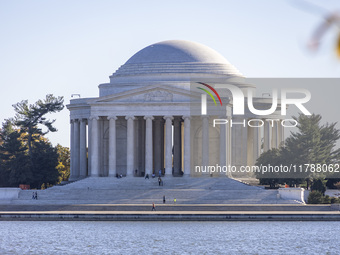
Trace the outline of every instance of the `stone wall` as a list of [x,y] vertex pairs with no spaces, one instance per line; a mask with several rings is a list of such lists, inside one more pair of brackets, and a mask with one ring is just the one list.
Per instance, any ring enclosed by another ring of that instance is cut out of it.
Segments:
[[22,190],[19,188],[0,188],[0,200],[7,200],[18,199],[19,193]]
[[306,190],[302,188],[280,188],[279,190],[279,194],[282,199],[292,200],[296,200],[303,203],[306,203],[307,201],[309,191]]

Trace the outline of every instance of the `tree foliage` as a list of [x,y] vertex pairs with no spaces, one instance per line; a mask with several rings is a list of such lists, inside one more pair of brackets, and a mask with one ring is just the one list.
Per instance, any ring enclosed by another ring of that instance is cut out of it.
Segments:
[[322,193],[322,195],[324,195],[326,190],[326,186],[325,185],[321,179],[317,179],[315,180],[314,180],[311,186],[311,190],[314,191],[318,191]]
[[[17,186],[20,184],[29,184],[33,188],[39,188],[43,185],[55,184],[59,182],[61,173],[58,172],[59,159],[58,148],[53,146],[44,135],[49,132],[55,132],[56,128],[52,124],[56,121],[45,118],[45,114],[57,112],[63,109],[63,97],[56,98],[52,95],[47,95],[44,100],[38,100],[34,105],[29,105],[27,100],[21,101],[13,106],[16,112],[15,118],[6,120],[3,125],[0,131],[0,174],[2,178],[0,180],[0,186]],[[48,128],[43,132],[42,127]],[[67,171],[67,164],[64,171]]]
[[[28,100],[24,100],[14,105],[13,106],[16,113],[15,118],[15,125],[19,127],[21,132],[27,134],[27,143],[30,156],[32,160],[32,139],[34,134],[43,135],[47,134],[49,131],[54,132],[58,130],[53,126],[54,120],[49,120],[44,116],[49,113],[53,113],[61,111],[64,107],[63,102],[64,102],[63,97],[55,97],[51,94],[48,94],[44,100],[39,100],[34,104],[28,104]],[[47,129],[47,131],[43,132],[41,126],[45,126]]]
[[301,164],[303,168],[302,175],[301,172],[299,178],[292,178],[291,173],[290,176],[281,173],[275,175],[271,173],[266,175],[256,174],[262,184],[268,184],[272,187],[278,184],[282,184],[286,183],[290,185],[302,183],[305,180],[309,181],[315,179],[323,179],[325,176],[321,173],[314,172],[312,176],[309,172],[305,172],[305,164],[332,164],[339,162],[340,156],[340,149],[335,149],[336,142],[340,137],[340,130],[335,128],[336,123],[321,125],[321,115],[314,115],[308,116],[300,114],[298,118],[294,117],[298,124],[297,126],[298,130],[297,132],[292,132],[290,137],[287,138],[284,145],[278,149],[272,149],[262,154],[257,160],[256,165],[293,165],[300,166]]
[[[268,164],[275,165],[279,165],[282,163],[282,159],[280,154],[280,150],[276,149],[272,149],[267,151],[260,155],[262,156],[257,160],[257,165],[270,165]],[[266,176],[265,177],[267,178],[260,178],[263,177],[261,173],[257,173],[257,176],[260,180],[260,184],[265,185],[269,185],[271,189],[272,188],[276,188],[278,183],[281,183],[278,181],[280,177],[279,173],[272,173],[270,177]]]
[[35,187],[40,187],[44,184],[54,184],[58,183],[59,178],[59,174],[56,167],[58,164],[58,155],[57,150],[46,138],[42,138],[34,143],[33,156],[33,163],[34,167],[32,171],[34,178],[31,184]]
[[309,192],[311,193],[309,194],[307,203],[310,204],[321,204],[322,202],[323,195],[322,192],[318,191],[311,191],[313,192]]
[[56,147],[58,156],[58,164],[57,169],[59,173],[59,181],[57,182],[66,181],[67,181],[70,175],[70,152],[69,148],[61,146],[59,143]]
[[0,135],[2,142],[0,149],[0,162],[1,160],[0,171],[1,175],[0,184],[2,186],[7,186],[6,184],[10,184],[8,186],[17,186],[17,184],[24,182],[30,182],[32,179],[32,175],[30,161],[26,153],[26,149],[24,145],[20,139],[21,136],[18,130],[15,129],[11,120],[6,120],[1,131]]

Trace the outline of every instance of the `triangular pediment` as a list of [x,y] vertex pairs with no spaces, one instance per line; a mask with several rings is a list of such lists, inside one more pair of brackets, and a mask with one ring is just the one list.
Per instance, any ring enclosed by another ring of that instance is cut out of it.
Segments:
[[126,102],[127,103],[131,102],[135,103],[138,102],[142,103],[153,102],[163,102],[161,103],[167,102],[171,103],[172,102],[189,102],[194,99],[200,99],[200,94],[196,92],[192,92],[185,89],[178,88],[170,86],[164,85],[150,85],[150,86],[134,89],[110,95],[97,98],[90,101],[89,103],[92,104],[118,103],[122,103]]

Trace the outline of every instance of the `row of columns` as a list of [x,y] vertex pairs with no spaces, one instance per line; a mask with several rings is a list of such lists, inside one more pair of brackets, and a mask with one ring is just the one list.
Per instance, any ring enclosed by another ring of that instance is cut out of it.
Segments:
[[76,119],[70,121],[71,127],[71,136],[70,134],[71,142],[70,140],[71,148],[70,154],[71,160],[71,169],[72,169],[69,180],[75,180],[79,178],[84,178],[87,174],[87,157],[86,140],[87,142],[86,135],[86,129],[87,119]]
[[[209,150],[210,140],[210,136],[209,132],[211,123],[210,122],[210,116],[201,116],[202,126],[202,160],[201,165],[204,166],[215,165],[213,164],[217,163],[221,166],[231,165],[231,130],[230,125],[219,125],[219,145],[218,149],[219,153],[219,162],[215,162],[211,164],[209,156],[215,152]],[[230,117],[228,117],[228,123],[230,123]],[[222,171],[219,175],[225,175]],[[225,118],[225,116],[221,116],[220,119]],[[207,171],[206,174],[210,174]]]
[[261,119],[258,121],[254,121],[254,119],[246,119],[239,117],[241,118],[233,118],[233,122],[234,124],[231,129],[233,134],[232,151],[233,160],[232,165],[238,167],[248,165],[250,166],[255,164],[257,159],[259,158],[262,152],[265,152],[273,148],[279,148],[281,144],[284,140],[284,129],[279,120],[277,119],[274,120],[270,119]]
[[[71,120],[71,174],[69,180],[71,181],[86,177],[86,175],[93,176],[99,176],[100,165],[99,116],[92,116],[88,119],[77,119]],[[184,119],[184,175],[190,175],[190,116],[177,117],[169,116],[164,116],[165,124],[165,176],[172,176],[172,163],[174,167],[175,174],[181,170],[181,119]],[[108,176],[116,176],[117,172],[117,162],[116,153],[117,149],[116,142],[116,124],[117,116],[108,116],[109,126],[109,163]],[[146,124],[145,137],[145,174],[152,175],[153,165],[153,116],[144,116]],[[127,124],[127,149],[126,176],[133,176],[134,166],[134,140],[134,116],[126,116]],[[88,147],[88,166],[89,171],[87,173],[86,125],[88,120],[88,127],[89,136]],[[174,163],[172,159],[172,123],[174,120]],[[156,155],[162,158],[160,145],[157,144]],[[160,127],[155,128],[155,132],[160,132],[161,125],[157,125]],[[161,138],[161,133],[155,135]],[[163,168],[161,165],[157,167]]]
[[[88,119],[79,119],[71,120],[71,173],[70,180],[74,180],[87,176],[99,176],[100,161],[99,148],[99,117],[95,116]],[[174,167],[174,175],[179,174],[182,164],[182,154],[181,147],[182,143],[181,130],[181,121],[184,120],[184,154],[183,165],[184,175],[190,175],[191,163],[190,124],[191,116],[186,116],[180,117],[164,116],[165,126],[165,176],[172,176],[172,170]],[[144,116],[146,128],[145,133],[145,174],[151,175],[154,167],[153,157],[162,157],[160,143],[153,143],[154,137],[161,137],[160,129],[163,128],[161,119],[158,116],[155,123],[155,136],[153,136],[153,124],[154,116]],[[263,152],[274,148],[278,148],[280,144],[284,139],[283,127],[277,122],[264,121],[263,136]],[[261,146],[262,128],[252,128],[248,127],[246,131],[247,164],[252,165],[262,152]],[[108,176],[116,176],[117,172],[116,143],[116,124],[117,116],[108,116],[109,126],[109,163]],[[220,144],[219,153],[220,165],[226,165],[231,164],[231,130],[229,125],[220,125]],[[127,159],[126,165],[127,169],[126,176],[133,176],[134,164],[134,141],[134,124],[135,116],[126,116],[127,126],[127,145],[126,149]],[[205,166],[209,165],[209,145],[209,126],[209,116],[201,116],[202,120],[202,161],[202,165]],[[87,170],[86,129],[87,121],[89,126],[88,157],[88,173]],[[173,124],[173,136],[174,149],[172,152],[172,122]],[[158,172],[158,167],[154,169]]]
[[276,121],[271,122],[269,121],[265,121],[264,124],[264,146],[263,151],[265,152],[273,148],[278,148],[280,145],[284,140],[284,128]]

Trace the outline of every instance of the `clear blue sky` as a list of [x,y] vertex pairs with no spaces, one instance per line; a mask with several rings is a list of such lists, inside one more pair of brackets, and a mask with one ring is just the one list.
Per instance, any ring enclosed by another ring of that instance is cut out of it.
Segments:
[[[109,76],[132,55],[141,49],[155,42],[172,39],[192,40],[202,43],[218,51],[247,77],[340,77],[340,61],[335,58],[334,49],[336,29],[334,28],[326,35],[319,51],[313,54],[307,50],[306,45],[313,31],[323,18],[323,11],[304,11],[293,4],[301,1],[286,0],[198,1],[146,1],[112,1],[61,0],[55,1],[38,0],[20,1],[0,0],[0,84],[1,88],[0,101],[0,122],[14,115],[12,105],[24,99],[32,103],[50,93],[64,97],[67,104],[72,93],[80,93],[82,98],[98,96],[98,84],[109,81]],[[59,143],[64,146],[69,146],[69,114],[66,108],[61,112],[50,117],[56,119],[57,133],[48,135],[53,144]],[[320,4],[325,9],[332,11],[340,9],[339,0],[311,1]],[[333,108],[338,108],[339,104],[336,100]],[[339,120],[338,114],[335,119],[330,121],[334,122]]]

